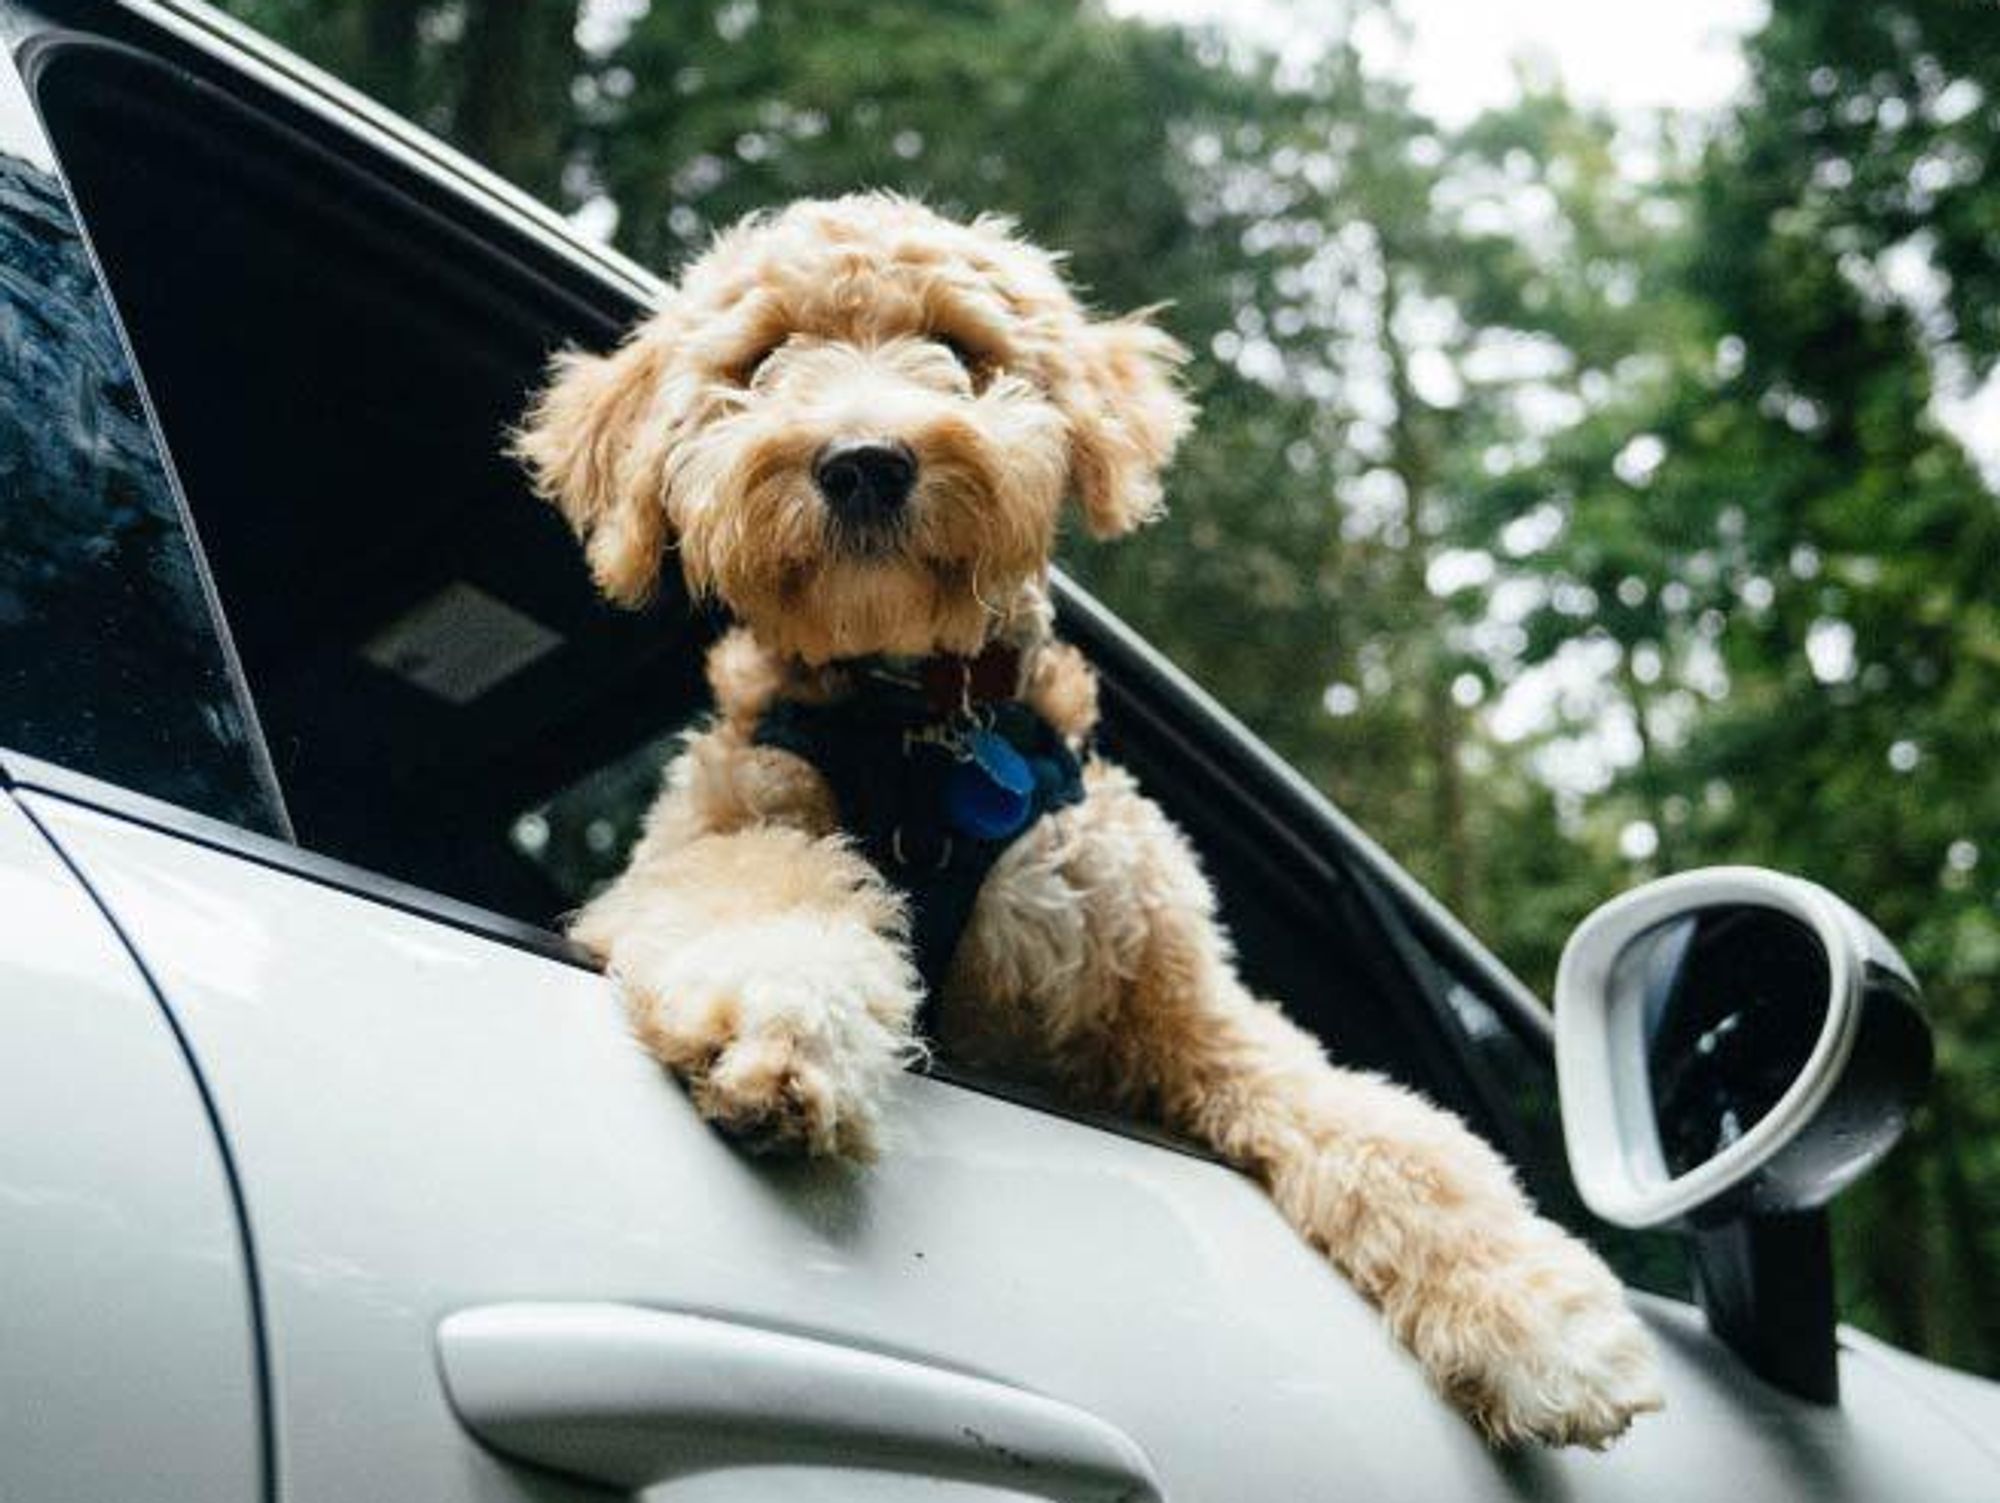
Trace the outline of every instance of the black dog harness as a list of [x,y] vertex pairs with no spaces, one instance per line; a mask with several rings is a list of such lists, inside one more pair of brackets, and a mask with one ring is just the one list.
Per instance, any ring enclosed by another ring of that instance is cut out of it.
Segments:
[[844,828],[871,862],[908,900],[915,962],[931,998],[938,995],[983,882],[1003,852],[1042,816],[1083,799],[1080,762],[1058,733],[1015,694],[1019,657],[1009,649],[990,649],[978,659],[931,658],[905,668],[885,659],[853,664],[856,687],[847,696],[823,705],[779,700],[761,717],[753,741],[794,754],[812,764],[830,784]]

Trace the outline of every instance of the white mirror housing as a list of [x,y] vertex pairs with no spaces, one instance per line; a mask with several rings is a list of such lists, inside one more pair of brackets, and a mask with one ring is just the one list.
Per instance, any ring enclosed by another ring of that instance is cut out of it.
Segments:
[[[1563,1125],[1569,1162],[1581,1198],[1600,1218],[1625,1227],[1718,1223],[1738,1215],[1809,1210],[1823,1205],[1892,1147],[1930,1075],[1930,1033],[1916,1008],[1917,986],[1902,958],[1873,925],[1828,890],[1801,879],[1753,867],[1717,867],[1671,876],[1634,889],[1599,908],[1576,930],[1562,954],[1555,989],[1555,1042]],[[1805,1028],[1823,1005],[1823,1016],[1796,1075],[1747,1126],[1724,1135],[1710,1157],[1676,1170],[1668,1165],[1649,1066],[1648,988],[1634,983],[1642,964],[1623,964],[1648,937],[1705,913],[1764,910],[1802,925],[1801,945],[1817,945],[1825,961],[1798,984],[1813,991],[1791,1023]]]

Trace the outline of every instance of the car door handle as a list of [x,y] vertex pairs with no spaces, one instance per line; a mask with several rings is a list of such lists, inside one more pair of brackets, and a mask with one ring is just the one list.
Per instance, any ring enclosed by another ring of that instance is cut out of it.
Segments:
[[862,1468],[989,1484],[1063,1503],[1159,1503],[1165,1496],[1146,1453],[1124,1432],[1077,1407],[1003,1383],[839,1344],[695,1315],[613,1303],[518,1303],[471,1308],[446,1317],[437,1332],[441,1369],[450,1400],[464,1426],[493,1450],[510,1457],[634,1492],[685,1475],[735,1466],[790,1464]]

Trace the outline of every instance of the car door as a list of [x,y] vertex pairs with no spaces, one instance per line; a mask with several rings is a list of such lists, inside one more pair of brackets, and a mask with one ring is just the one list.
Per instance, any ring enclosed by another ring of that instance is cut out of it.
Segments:
[[[474,1445],[440,1380],[440,1331],[452,1316],[519,1303],[672,1311],[907,1362],[918,1388],[979,1376],[992,1391],[958,1398],[950,1429],[904,1438],[902,1466],[939,1477],[976,1473],[966,1431],[1008,1435],[1006,1396],[1019,1390],[1060,1401],[1079,1435],[1105,1426],[1136,1442],[1173,1497],[1310,1497],[1335,1459],[1324,1428],[1331,1415],[1398,1443],[1342,1460],[1343,1475],[1378,1495],[1410,1477],[1403,1455],[1425,1457],[1440,1485],[1484,1452],[1386,1342],[1368,1310],[1275,1220],[1254,1188],[1204,1160],[917,1076],[900,1093],[895,1146],[869,1171],[752,1160],[708,1131],[679,1092],[631,1043],[609,989],[594,973],[44,791],[26,797],[120,917],[198,1051],[235,1150],[259,1250],[284,1497],[420,1496],[439,1500],[547,1495],[547,1481]],[[737,1468],[672,1496],[767,1496],[762,1467],[788,1461],[804,1497],[893,1497],[890,1481],[836,1464],[905,1423],[900,1408],[855,1416],[858,1433],[829,1454],[775,1416],[766,1451],[736,1455]],[[1011,1489],[1006,1462],[983,1470],[998,1492],[1094,1497],[1076,1477]],[[560,1330],[550,1383],[565,1382]],[[837,1362],[805,1381],[839,1384]],[[1121,1484],[1144,1497],[1142,1471]]]
[[[626,1036],[611,990],[545,931],[465,906],[424,875],[462,811],[447,799],[369,824],[392,881],[288,842],[247,694],[205,719],[237,728],[213,752],[246,768],[233,803],[150,765],[113,765],[87,737],[55,738],[5,762],[21,798],[110,911],[173,1011],[236,1163],[261,1300],[278,1497],[581,1498],[661,1480],[672,1499],[1163,1495],[1183,1499],[1607,1497],[1907,1496],[1928,1459],[1927,1496],[1975,1497],[1969,1442],[1869,1367],[1852,1368],[1845,1411],[1818,1410],[1769,1391],[1738,1368],[1686,1305],[1644,1302],[1665,1348],[1669,1409],[1604,1456],[1496,1456],[1428,1389],[1367,1308],[1236,1174],[1178,1149],[934,1077],[905,1080],[886,1157],[868,1170],[748,1159],[714,1136]],[[320,149],[363,161],[362,129],[301,85],[274,104],[274,81],[199,27],[120,20],[121,61],[163,131],[210,93],[320,119]],[[248,395],[222,370],[170,359],[142,333],[134,338],[172,446],[253,445],[258,430],[233,403],[292,391],[293,366],[253,367]],[[1234,899],[1247,954],[1311,953],[1335,912],[1244,880]],[[1147,767],[1184,817],[1242,808],[1241,789],[1162,731]],[[97,249],[127,307],[147,307],[175,247],[121,258],[105,235]],[[283,719],[286,792],[315,791],[308,721]],[[399,390],[396,418],[416,430],[456,420],[446,389]],[[270,559],[220,526],[222,599]],[[246,658],[285,716],[303,715],[254,632]],[[205,460],[188,470],[195,516],[229,520]],[[117,696],[76,672],[77,714],[111,715]],[[491,742],[526,701],[495,695],[474,728]],[[274,548],[286,491],[264,487],[261,545]],[[285,576],[276,601],[303,618],[315,581]],[[476,303],[483,271],[470,259],[439,271]],[[303,269],[320,283],[345,276],[325,240]],[[298,692],[331,704],[344,684],[316,671]],[[391,739],[376,752],[420,765],[431,747]],[[1124,705],[1130,751],[1145,752],[1142,704]],[[369,765],[357,758],[341,776],[348,808]],[[1419,1020],[1428,1000],[1414,987],[1391,1000]],[[464,877],[469,839],[434,867]],[[225,263],[231,247],[196,241],[187,253]],[[183,627],[229,637],[220,616]],[[1409,1024],[1449,1051],[1437,1021]],[[45,47],[44,85],[66,65]],[[470,190],[454,212],[477,228]],[[145,72],[152,47],[171,77]]]
[[[260,1270],[279,1496],[298,1500],[411,1495],[440,1501],[603,1496],[557,1476],[672,1482],[659,1496],[679,1499],[964,1497],[1381,1498],[1709,1498],[1725,1487],[1763,1498],[1990,1497],[1991,1463],[1939,1414],[1866,1358],[1843,1358],[1844,1408],[1818,1408],[1767,1389],[1714,1343],[1691,1308],[1637,1295],[1661,1342],[1669,1405],[1605,1454],[1494,1454],[1431,1392],[1366,1307],[1233,1172],[1184,1152],[917,1075],[901,1088],[889,1152],[868,1170],[748,1158],[705,1128],[677,1087],[632,1045],[606,982],[583,968],[415,911],[345,868],[304,871],[291,849],[44,769],[21,797],[117,916],[199,1058],[241,1178]],[[757,1425],[719,1419],[711,1390],[673,1387],[687,1364],[769,1403]],[[454,1370],[450,1334],[467,1324],[500,1344],[487,1368]],[[728,1356],[649,1325],[658,1315],[698,1318]],[[1023,1395],[1053,1402],[1024,1420]]]
[[[235,1181],[202,1084],[169,1013],[92,894],[7,788],[12,750],[0,756],[0,1497],[11,1499],[147,1498],[242,1503],[267,1496],[268,1448],[254,1272]],[[223,647],[211,631],[199,576],[120,335],[29,102],[11,68],[0,64],[0,743],[136,782],[251,824],[264,818]],[[16,18],[0,10],[0,38],[10,39]]]
[[263,1434],[258,1349],[248,1262],[227,1165],[191,1064],[146,980],[85,888],[18,804],[0,793],[0,1497],[25,1499],[146,1498],[202,1503],[249,1503],[263,1495]]

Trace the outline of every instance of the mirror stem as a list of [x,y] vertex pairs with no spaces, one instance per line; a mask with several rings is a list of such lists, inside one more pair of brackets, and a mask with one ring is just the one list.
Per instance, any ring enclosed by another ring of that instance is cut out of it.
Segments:
[[1755,1214],[1708,1229],[1695,1229],[1692,1239],[1697,1294],[1713,1330],[1760,1376],[1781,1389],[1813,1402],[1830,1405],[1839,1402],[1834,1281],[1829,1222],[1824,1208],[1798,1213]]

